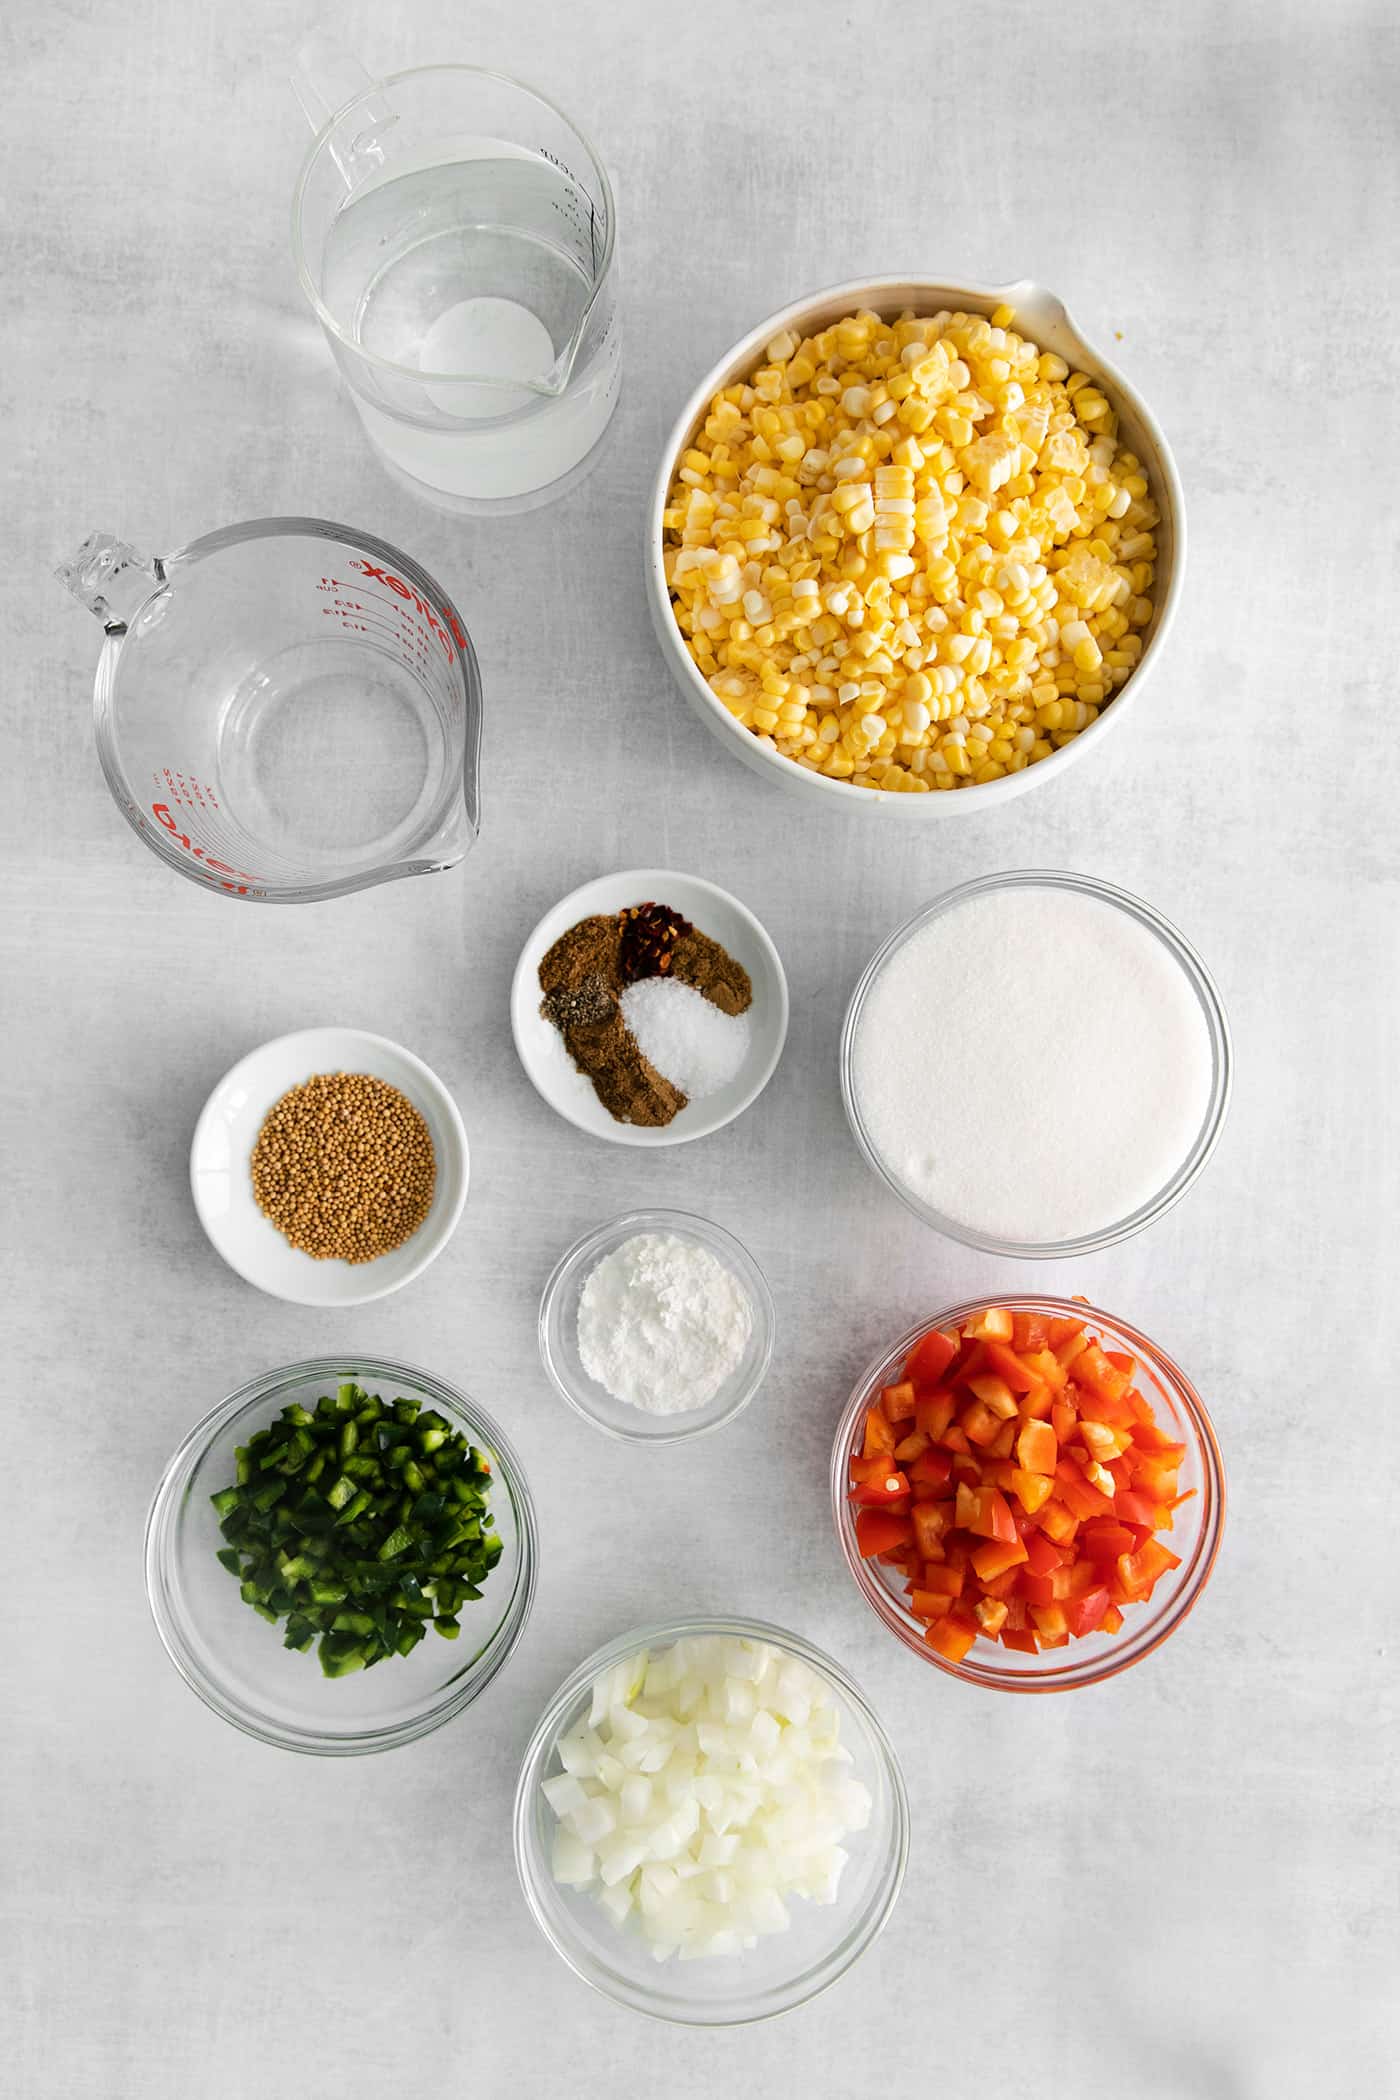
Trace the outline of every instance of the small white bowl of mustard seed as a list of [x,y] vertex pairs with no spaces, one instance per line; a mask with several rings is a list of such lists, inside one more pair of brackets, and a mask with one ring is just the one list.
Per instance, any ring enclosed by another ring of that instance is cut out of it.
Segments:
[[318,1307],[367,1303],[401,1288],[428,1267],[451,1237],[466,1203],[470,1151],[460,1113],[446,1086],[422,1060],[387,1038],[351,1028],[325,1027],[289,1034],[258,1047],[230,1070],[212,1092],[197,1122],[191,1148],[191,1185],[196,1211],[211,1243],[232,1269],[257,1288],[289,1302]]

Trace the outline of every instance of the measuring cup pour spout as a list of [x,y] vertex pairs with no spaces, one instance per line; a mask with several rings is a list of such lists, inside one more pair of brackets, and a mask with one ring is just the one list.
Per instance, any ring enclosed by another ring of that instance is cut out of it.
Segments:
[[89,533],[71,558],[57,567],[54,574],[92,614],[100,620],[110,635],[124,635],[131,618],[164,582],[164,567],[159,557],[147,558],[110,533]]

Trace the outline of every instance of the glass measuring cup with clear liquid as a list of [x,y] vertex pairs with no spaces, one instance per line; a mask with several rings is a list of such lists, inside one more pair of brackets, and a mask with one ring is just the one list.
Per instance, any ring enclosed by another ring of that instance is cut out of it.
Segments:
[[92,534],[57,574],[101,622],[105,637],[93,690],[98,755],[114,800],[147,846],[175,871],[225,896],[260,901],[316,901],[403,876],[443,870],[462,860],[478,830],[481,689],[474,650],[457,610],[438,584],[404,553],[357,529],[312,519],[276,518],[225,527],[167,556],[144,557],[112,535]]
[[292,82],[317,135],[298,182],[293,207],[293,242],[299,275],[372,443],[389,469],[427,500],[468,513],[531,509],[573,486],[591,464],[617,402],[621,362],[616,296],[615,207],[607,175],[584,136],[544,98],[506,77],[464,65],[421,68],[375,82],[335,45],[304,50]]

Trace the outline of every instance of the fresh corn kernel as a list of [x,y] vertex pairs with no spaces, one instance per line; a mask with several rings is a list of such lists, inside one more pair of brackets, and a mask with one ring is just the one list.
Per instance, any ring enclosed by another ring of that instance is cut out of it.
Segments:
[[665,570],[676,618],[693,659],[725,708],[769,750],[854,785],[901,793],[953,788],[1032,765],[1086,729],[1135,668],[1153,612],[1158,513],[1139,459],[1119,445],[1112,401],[1094,381],[1015,332],[1013,311],[1000,306],[993,315],[852,315],[806,339],[790,328],[775,335],[758,370],[715,396],[679,460],[663,516]]

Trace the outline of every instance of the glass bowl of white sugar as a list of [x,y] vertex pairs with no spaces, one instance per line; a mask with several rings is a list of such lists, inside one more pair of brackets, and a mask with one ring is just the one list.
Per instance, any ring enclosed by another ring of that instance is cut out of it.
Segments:
[[544,1367],[560,1396],[593,1426],[614,1437],[642,1443],[672,1443],[716,1430],[737,1417],[764,1381],[771,1361],[775,1328],[773,1301],[765,1277],[747,1249],[728,1231],[703,1217],[670,1210],[640,1210],[622,1215],[580,1237],[560,1260],[541,1295],[538,1345]]
[[850,1001],[841,1041],[841,1081],[848,1122],[867,1161],[916,1215],[955,1240],[1007,1258],[1062,1258],[1095,1251],[1142,1231],[1176,1203],[1202,1170],[1218,1142],[1231,1094],[1232,1056],[1226,1015],[1209,972],[1186,940],[1148,904],[1106,883],[1066,871],[1003,872],[950,890],[896,931],[873,956]]

